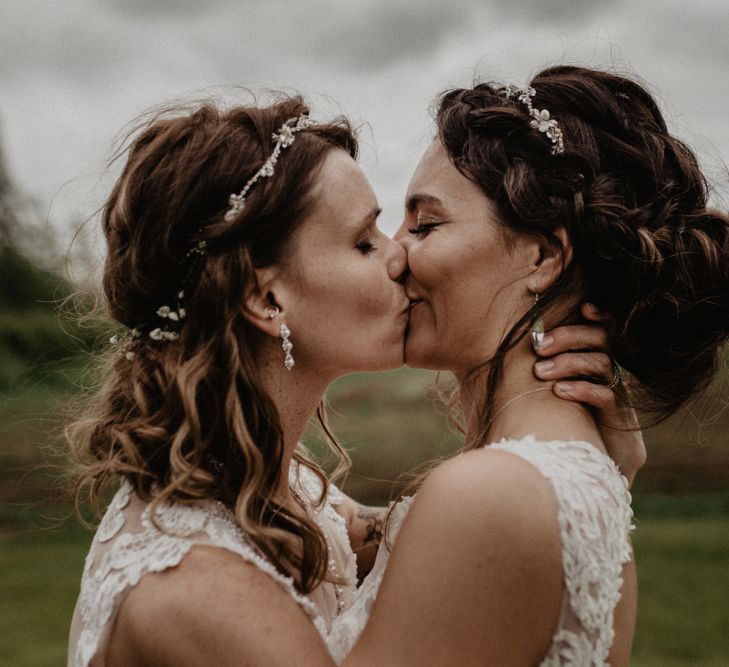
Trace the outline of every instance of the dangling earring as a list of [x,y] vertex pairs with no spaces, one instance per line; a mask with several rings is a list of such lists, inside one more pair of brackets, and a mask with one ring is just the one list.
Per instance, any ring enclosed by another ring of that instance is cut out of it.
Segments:
[[295,363],[294,359],[291,352],[293,345],[289,339],[291,332],[285,324],[281,324],[280,329],[280,336],[282,340],[282,349],[284,353],[284,365],[287,370],[291,370]]
[[[538,318],[533,324],[531,330],[532,343],[535,350],[538,350],[542,344],[545,336],[543,318]],[[539,293],[535,291],[535,305],[538,304],[539,298]]]
[[[282,349],[284,353],[284,365],[287,370],[291,370],[295,363],[294,359],[291,353],[293,345],[289,339],[291,333],[287,326],[282,323],[280,326],[280,336],[282,340]],[[265,308],[265,316],[267,320],[272,320],[280,314],[279,308],[275,306]]]

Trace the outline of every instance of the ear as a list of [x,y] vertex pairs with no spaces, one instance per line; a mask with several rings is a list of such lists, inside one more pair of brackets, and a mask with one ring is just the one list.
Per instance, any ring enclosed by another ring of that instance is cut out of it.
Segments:
[[560,227],[553,231],[559,242],[559,247],[541,239],[536,245],[532,265],[532,273],[529,279],[529,290],[535,293],[543,293],[557,280],[573,259],[573,249],[565,227]]
[[278,274],[271,266],[263,269],[255,269],[256,287],[246,301],[244,315],[250,323],[264,333],[275,338],[279,336],[280,328],[285,316],[280,294],[283,290],[279,287]]

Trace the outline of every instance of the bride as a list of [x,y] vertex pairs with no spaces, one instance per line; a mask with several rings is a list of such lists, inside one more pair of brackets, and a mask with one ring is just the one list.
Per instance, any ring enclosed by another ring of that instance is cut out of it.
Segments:
[[630,545],[631,515],[627,485],[608,456],[592,413],[579,404],[559,401],[546,384],[524,373],[534,360],[528,333],[540,341],[543,328],[574,320],[581,300],[588,299],[612,316],[615,328],[610,351],[628,374],[632,401],[660,417],[668,416],[708,384],[720,363],[722,345],[729,336],[729,218],[707,207],[705,182],[691,150],[669,134],[655,102],[643,86],[618,75],[575,67],[555,67],[541,72],[526,89],[481,84],[444,93],[436,113],[437,137],[424,155],[409,185],[405,221],[396,237],[408,251],[407,292],[412,304],[405,356],[409,365],[452,370],[458,379],[466,429],[466,452],[431,471],[414,500],[405,500],[392,513],[389,538],[392,554],[382,543],[376,564],[353,606],[337,623],[342,658],[369,616],[368,624],[344,665],[628,665],[635,618],[636,580]]
[[[403,339],[411,306],[404,289],[405,249],[377,229],[378,206],[370,187],[354,160],[358,146],[347,122],[314,123],[299,97],[264,107],[237,107],[225,113],[208,104],[191,112],[159,116],[143,127],[131,143],[128,159],[103,211],[103,228],[109,249],[102,283],[109,312],[128,332],[113,339],[117,348],[104,371],[104,385],[70,435],[82,462],[79,484],[95,502],[119,477],[123,481],[99,526],[86,561],[69,644],[69,665],[328,664],[326,645],[335,621],[353,605],[357,575],[370,569],[376,546],[368,538],[368,511],[340,492],[297,444],[310,416],[316,412],[327,430],[321,399],[328,384],[337,376],[354,371],[394,368],[403,362]],[[547,379],[592,375],[608,384],[614,375],[604,352],[552,356],[557,372],[536,369]],[[573,324],[554,330],[551,348],[544,338],[540,351],[546,357],[569,349],[604,348],[604,329]],[[602,407],[605,418],[621,417],[608,388],[577,380],[562,397]],[[630,470],[636,469],[642,444],[633,434],[605,429],[612,437],[614,457]],[[413,342],[421,336],[423,303],[413,306]],[[481,303],[473,302],[463,316],[486,316]],[[531,357],[521,370],[525,380],[533,377]],[[419,274],[414,269],[407,282],[409,290]]]

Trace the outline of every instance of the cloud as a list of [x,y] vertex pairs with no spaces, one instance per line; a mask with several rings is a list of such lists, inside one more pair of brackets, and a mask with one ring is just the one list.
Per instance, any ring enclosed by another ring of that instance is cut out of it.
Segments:
[[472,6],[468,3],[457,4],[408,2],[404,3],[380,2],[373,5],[363,3],[358,13],[349,15],[339,24],[327,27],[311,37],[310,42],[313,47],[312,55],[338,68],[362,71],[387,69],[403,61],[425,64],[434,56],[447,36],[465,28],[472,13]]
[[[230,0],[111,0],[105,3],[116,12],[121,15],[144,18],[153,17],[172,17],[176,16],[191,17],[198,17],[230,4]],[[246,3],[240,3],[243,7]]]
[[[723,155],[729,155],[729,139],[722,102],[729,94],[729,80],[723,72],[729,49],[723,30],[729,16],[729,8],[723,0],[666,0],[661,3],[630,3],[626,0],[545,0],[523,3],[500,0],[463,0],[451,3],[422,0],[319,0],[315,2],[195,0],[63,0],[3,0],[3,20],[0,24],[0,111],[7,157],[16,180],[46,203],[66,180],[98,171],[110,152],[112,139],[125,123],[147,108],[191,91],[226,84],[299,89],[312,98],[319,118],[343,111],[358,121],[369,120],[375,138],[364,135],[363,165],[385,207],[384,224],[390,232],[396,227],[408,178],[434,130],[427,108],[440,89],[471,84],[473,76],[522,83],[544,66],[567,60],[594,66],[626,66],[646,79],[664,102],[669,120],[691,144],[694,135],[709,137]],[[51,214],[64,219],[70,210],[92,211],[99,198],[78,187],[56,201]]]
[[525,25],[537,26],[546,24],[552,27],[565,27],[576,24],[584,23],[597,14],[605,15],[606,12],[615,13],[624,0],[540,0],[536,2],[513,2],[513,0],[499,0],[492,3],[492,8],[496,16],[502,19],[509,18]]

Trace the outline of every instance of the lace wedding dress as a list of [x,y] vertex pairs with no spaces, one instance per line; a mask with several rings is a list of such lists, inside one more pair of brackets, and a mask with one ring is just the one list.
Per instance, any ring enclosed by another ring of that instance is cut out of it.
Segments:
[[[562,544],[563,590],[560,617],[549,651],[540,664],[544,667],[595,667],[607,665],[607,657],[614,638],[613,613],[620,596],[622,566],[632,558],[629,535],[633,525],[627,481],[619,472],[613,461],[587,442],[573,441],[538,442],[531,436],[518,440],[504,440],[489,447],[518,455],[535,466],[550,482],[557,501],[559,530]],[[392,509],[387,527],[387,540],[382,541],[373,569],[360,587],[350,608],[335,621],[327,643],[338,665],[351,649],[365,625],[380,586],[391,548],[413,502],[413,497],[405,497]]]
[[68,662],[69,667],[103,666],[109,635],[119,608],[126,594],[147,573],[159,572],[177,566],[194,545],[216,546],[235,553],[276,580],[309,615],[321,636],[326,640],[334,619],[351,604],[356,587],[356,559],[350,545],[345,520],[333,509],[341,500],[341,492],[333,485],[329,485],[325,503],[320,507],[313,507],[321,489],[319,479],[306,467],[293,462],[290,471],[290,487],[309,507],[309,511],[324,533],[329,547],[329,564],[344,581],[341,586],[325,581],[306,597],[295,589],[292,578],[283,575],[263,557],[238,526],[231,511],[222,504],[213,500],[193,504],[167,503],[157,508],[156,517],[162,531],[152,522],[149,504],[139,499],[128,483],[123,482],[108,508],[97,530],[85,563],[79,595],[70,632]]

